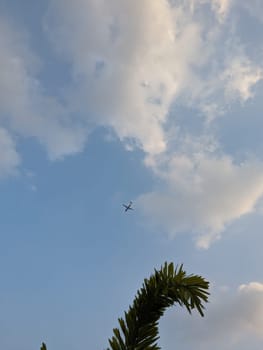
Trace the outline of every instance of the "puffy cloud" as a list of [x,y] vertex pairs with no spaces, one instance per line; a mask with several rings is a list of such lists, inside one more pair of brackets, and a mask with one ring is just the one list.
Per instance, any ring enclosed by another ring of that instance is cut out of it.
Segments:
[[55,159],[65,155],[77,152],[83,148],[85,137],[84,130],[76,123],[73,124],[70,116],[64,107],[54,98],[46,95],[40,81],[36,78],[40,61],[33,55],[26,42],[26,37],[18,32],[18,30],[4,19],[0,17],[0,62],[1,68],[0,91],[0,120],[9,130],[9,132],[14,132],[18,135],[24,137],[34,137],[47,148],[48,153],[51,159]]
[[197,234],[197,245],[201,248],[208,248],[211,243],[220,237],[227,224],[254,210],[257,202],[263,194],[263,163],[255,160],[248,160],[241,164],[235,164],[232,158],[224,155],[218,156],[214,152],[208,153],[201,152],[191,155],[182,153],[171,156],[160,164],[151,162],[150,166],[155,168],[158,177],[163,180],[163,186],[159,189],[143,195],[138,198],[138,203],[145,217],[157,227],[161,228],[173,237],[179,233],[191,232]]
[[[198,107],[203,112],[207,113],[212,121],[212,114],[221,113],[222,109],[218,105],[230,102],[224,96],[224,91],[240,94],[241,98],[246,99],[250,96],[253,85],[261,79],[260,69],[244,54],[244,62],[238,66],[233,63],[233,50],[238,52],[239,46],[238,41],[230,40],[235,35],[230,30],[226,33],[227,24],[211,22],[210,15],[214,13],[221,18],[227,15],[230,10],[231,1],[221,0],[188,2],[163,0],[156,2],[148,0],[136,0],[131,3],[118,0],[103,1],[87,0],[68,1],[52,0],[45,22],[45,28],[56,51],[72,65],[74,86],[68,93],[68,97],[87,122],[112,127],[120,139],[125,141],[133,139],[135,144],[149,154],[159,154],[167,149],[166,123],[177,117],[170,113],[172,104],[177,101],[185,105]],[[237,53],[235,62],[241,59]],[[202,4],[210,5],[203,9]]]
[[138,146],[148,153],[157,154],[165,150],[166,143],[163,126],[167,119],[169,108],[175,96],[186,85],[190,75],[189,69],[190,65],[196,66],[205,59],[194,54],[201,49],[205,53],[205,47],[202,42],[200,24],[185,20],[180,10],[173,10],[166,0],[155,2],[149,0],[135,1],[131,3],[115,0],[106,2],[93,0],[89,1],[77,1],[73,3],[69,1],[53,1],[46,24],[46,29],[50,32],[50,36],[58,50],[72,62],[75,80],[78,87],[76,104],[84,106],[88,112],[88,116],[95,124],[113,127],[119,137],[123,140],[131,138],[135,139]]
[[242,285],[235,291],[229,289],[216,293],[208,306],[203,319],[197,318],[194,314],[190,319],[188,315],[181,317],[171,312],[164,321],[162,326],[165,330],[165,348],[169,350],[174,348],[174,341],[177,340],[187,349],[193,346],[197,349],[233,349],[243,349],[242,345],[245,344],[244,350],[249,343],[251,349],[259,349],[263,339],[262,329],[263,327],[263,284],[259,282],[252,282],[246,285]]
[[[133,139],[135,145],[143,149],[146,153],[157,154],[164,151],[167,146],[166,123],[177,117],[170,113],[172,104],[176,101],[185,105],[197,107],[211,119],[217,114],[221,114],[223,110],[222,105],[229,103],[229,97],[238,94],[243,101],[252,95],[252,88],[262,78],[261,69],[241,50],[242,46],[232,30],[232,23],[225,23],[222,19],[231,13],[232,0],[166,1],[153,2],[149,0],[135,1],[131,4],[118,0],[103,1],[87,0],[79,0],[75,2],[58,0],[52,0],[45,21],[45,29],[49,36],[55,50],[72,65],[74,85],[67,95],[84,120],[94,124],[112,127],[120,139],[125,141]],[[213,13],[220,19],[219,23],[210,20]]]
[[226,97],[230,98],[236,96],[240,97],[240,99],[245,101],[253,96],[253,94],[251,90],[257,82],[258,83],[263,77],[263,70],[258,66],[253,65],[248,59],[242,59],[242,57],[236,57],[230,64],[226,70],[223,75],[223,79],[226,81],[225,90]]

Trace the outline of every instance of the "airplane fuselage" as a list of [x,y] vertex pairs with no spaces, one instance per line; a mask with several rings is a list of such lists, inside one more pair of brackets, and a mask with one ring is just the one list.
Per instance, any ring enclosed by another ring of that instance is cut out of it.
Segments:
[[132,206],[132,202],[131,202],[127,205],[123,204],[123,205],[125,208],[125,212],[129,211],[127,210],[132,210],[134,209],[130,206]]

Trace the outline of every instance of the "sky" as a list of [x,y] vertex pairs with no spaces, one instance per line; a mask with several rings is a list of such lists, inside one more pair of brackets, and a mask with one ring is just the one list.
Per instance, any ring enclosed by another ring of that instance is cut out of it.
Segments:
[[[40,1],[0,0],[0,272],[0,348],[7,350],[36,350],[44,340],[50,350],[105,349],[119,318],[130,305],[143,280],[166,261],[184,265],[187,272],[200,275],[210,281],[210,296],[203,319],[196,312],[190,315],[178,306],[169,309],[161,320],[159,345],[166,350],[180,349],[215,350],[260,350],[263,342],[263,279],[262,275],[263,175],[262,111],[263,107],[263,2],[259,0],[242,1],[236,0],[54,0]],[[125,213],[122,204],[131,201],[135,210]]]

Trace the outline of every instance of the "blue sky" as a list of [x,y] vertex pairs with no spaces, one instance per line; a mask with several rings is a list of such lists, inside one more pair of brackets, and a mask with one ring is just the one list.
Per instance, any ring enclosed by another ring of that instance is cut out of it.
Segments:
[[[0,211],[0,277],[0,347],[9,350],[36,350],[44,340],[50,349],[105,349],[120,316],[127,309],[144,278],[166,261],[183,264],[188,272],[202,275],[211,282],[211,296],[204,319],[176,307],[169,310],[160,323],[160,345],[169,350],[176,344],[182,349],[248,349],[257,350],[262,348],[263,310],[262,248],[263,199],[262,115],[263,59],[263,6],[261,0],[252,0],[248,3],[235,0],[136,0],[132,1],[110,0],[50,0],[45,2],[0,0]],[[122,204],[133,200],[135,210],[124,214]]]

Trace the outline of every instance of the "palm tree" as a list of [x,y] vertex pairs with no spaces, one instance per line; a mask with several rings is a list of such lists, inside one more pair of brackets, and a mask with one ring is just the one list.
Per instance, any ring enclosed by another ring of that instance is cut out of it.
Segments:
[[[107,350],[158,350],[161,348],[157,345],[158,335],[158,321],[166,309],[176,303],[185,307],[190,314],[192,310],[196,308],[200,315],[204,316],[203,312],[204,308],[203,302],[207,302],[209,293],[209,282],[202,277],[197,275],[187,275],[183,268],[183,264],[174,268],[173,262],[168,265],[166,261],[163,267],[159,271],[155,270],[154,274],[148,279],[145,279],[142,287],[137,293],[132,306],[130,306],[128,312],[125,312],[125,318],[118,318],[120,329],[114,327],[113,331],[114,335],[109,341],[110,346]],[[43,343],[40,350],[47,350],[46,345]]]

